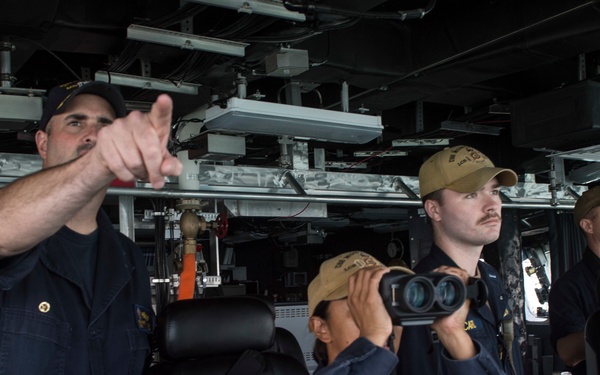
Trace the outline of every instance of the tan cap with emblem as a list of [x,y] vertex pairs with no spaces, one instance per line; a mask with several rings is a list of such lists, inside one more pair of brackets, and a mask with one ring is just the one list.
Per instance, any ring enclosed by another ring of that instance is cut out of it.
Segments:
[[447,148],[435,154],[422,165],[419,172],[419,186],[420,196],[423,197],[435,191],[445,188],[461,193],[470,193],[475,192],[482,188],[487,182],[496,177],[501,186],[514,186],[518,180],[516,173],[510,169],[496,168],[486,155],[471,147],[462,145]]
[[308,288],[309,316],[312,316],[315,308],[321,301],[328,301],[340,299],[348,296],[348,278],[359,270],[363,268],[383,265],[377,259],[366,253],[359,251],[347,252],[325,261],[321,264],[319,274],[313,279]]
[[[308,294],[309,316],[312,316],[317,305],[322,301],[331,301],[341,299],[348,296],[348,279],[360,269],[375,266],[384,266],[381,262],[372,256],[362,251],[351,251],[339,255],[325,261],[321,264],[319,274],[313,279],[308,288]],[[411,270],[401,267],[390,267],[390,269],[397,269],[402,270],[406,273],[413,274]]]
[[587,215],[590,210],[600,205],[600,186],[597,186],[584,192],[581,196],[577,201],[575,205],[573,214],[576,225],[579,226],[579,222]]

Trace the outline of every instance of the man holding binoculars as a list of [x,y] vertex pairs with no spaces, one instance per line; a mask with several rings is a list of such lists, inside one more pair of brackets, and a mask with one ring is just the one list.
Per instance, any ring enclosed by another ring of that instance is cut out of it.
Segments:
[[[499,187],[516,185],[517,177],[513,170],[496,168],[486,156],[471,147],[456,146],[440,151],[424,163],[419,174],[420,192],[425,210],[432,224],[434,244],[430,252],[414,269],[419,274],[434,272],[457,276],[465,285],[472,279],[480,279],[490,293],[486,303],[473,304],[468,298],[454,311],[446,315],[429,316],[418,324],[405,319],[402,327],[393,327],[389,301],[383,301],[381,287],[391,271],[370,255],[360,252],[345,253],[324,262],[317,277],[311,282],[308,292],[310,321],[309,328],[316,335],[315,356],[320,365],[314,375],[359,373],[380,374],[392,374],[396,365],[398,374],[464,374],[477,373],[522,375],[522,361],[517,338],[512,325],[502,324],[513,321],[505,291],[499,275],[491,266],[479,261],[483,246],[498,240],[501,223],[501,204]],[[391,331],[401,336],[398,358],[389,349]],[[408,293],[410,288],[404,287],[405,299],[421,303],[417,293]],[[502,331],[508,331],[512,334],[505,336]],[[394,293],[400,290],[397,283]]]
[[[478,342],[506,374],[523,375],[522,356],[518,341],[518,333],[513,326],[512,314],[508,305],[508,296],[500,276],[492,266],[480,261],[483,246],[496,241],[499,237],[501,225],[501,211],[500,186],[514,186],[517,182],[517,175],[510,169],[496,168],[487,156],[470,146],[454,146],[436,153],[422,165],[419,174],[419,188],[424,209],[432,225],[434,243],[428,255],[420,261],[414,269],[416,273],[428,272],[442,265],[464,269],[470,277],[480,278],[487,287],[489,293],[486,304],[482,306],[471,306],[464,322],[464,329],[474,341]],[[397,374],[415,374],[416,368],[421,375],[438,374],[442,365],[439,354],[439,345],[434,340],[428,327],[424,326],[404,327],[398,355],[399,361]]]

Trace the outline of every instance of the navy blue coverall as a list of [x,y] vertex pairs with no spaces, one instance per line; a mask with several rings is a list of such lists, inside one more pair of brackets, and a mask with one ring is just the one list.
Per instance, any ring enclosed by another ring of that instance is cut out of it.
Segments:
[[52,242],[52,238],[69,229],[64,227],[56,234],[25,253],[0,260],[0,374],[22,375],[50,374],[54,375],[71,374],[141,374],[149,362],[150,355],[149,334],[153,331],[154,317],[151,302],[150,280],[141,251],[132,241],[114,229],[106,214],[100,209],[97,219],[99,228],[98,236],[97,259],[92,300],[86,295],[85,288],[77,270],[66,260],[69,255],[59,247],[50,249],[48,244]]
[[[581,261],[576,264],[554,282],[550,290],[549,301],[550,339],[552,347],[556,351],[557,340],[575,332],[583,332],[588,318],[600,308],[600,301],[598,301],[596,289],[597,281],[600,276],[600,259],[587,247]],[[573,367],[569,371],[574,375],[581,375],[587,373],[585,360]]]
[[[481,277],[488,289],[488,305],[480,308],[471,306],[465,322],[465,329],[470,336],[482,349],[486,355],[487,360],[495,362],[495,366],[487,362],[485,373],[499,373],[495,369],[501,369],[507,374],[513,374],[508,360],[507,349],[501,332],[502,320],[510,319],[512,315],[508,306],[508,296],[501,278],[494,268],[481,261],[478,265]],[[399,361],[397,368],[397,374],[404,374],[435,375],[447,372],[439,356],[435,358],[437,351],[432,342],[431,329],[427,326],[411,326],[404,327],[398,353]],[[443,265],[457,267],[456,263],[434,244],[429,254],[425,256],[413,270],[417,273],[425,273]],[[515,326],[515,335],[512,344],[512,351],[517,375],[523,375],[522,354],[518,342],[518,334]],[[436,365],[440,367],[438,372]],[[438,342],[437,346],[442,346]]]

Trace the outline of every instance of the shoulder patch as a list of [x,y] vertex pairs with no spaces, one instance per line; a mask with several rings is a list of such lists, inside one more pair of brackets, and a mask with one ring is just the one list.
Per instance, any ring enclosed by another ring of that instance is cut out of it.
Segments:
[[154,314],[147,308],[141,305],[134,304],[134,312],[136,324],[139,330],[149,334],[153,333],[154,324],[153,320]]

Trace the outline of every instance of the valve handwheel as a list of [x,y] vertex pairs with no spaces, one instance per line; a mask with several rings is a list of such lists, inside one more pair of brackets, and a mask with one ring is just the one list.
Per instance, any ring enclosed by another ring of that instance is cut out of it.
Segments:
[[216,237],[220,239],[222,239],[227,235],[228,229],[228,221],[227,216],[222,213],[219,213],[216,218],[215,222],[217,225],[215,232]]

